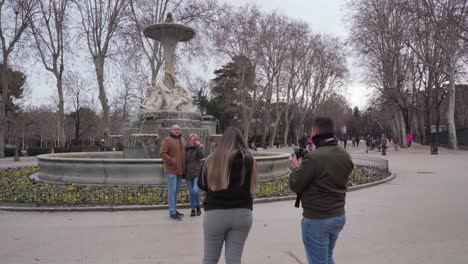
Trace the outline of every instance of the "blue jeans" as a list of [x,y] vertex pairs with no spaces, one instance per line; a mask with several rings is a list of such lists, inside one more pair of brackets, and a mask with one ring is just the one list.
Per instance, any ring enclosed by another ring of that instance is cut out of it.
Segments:
[[181,180],[181,176],[178,176],[174,174],[165,174],[167,178],[167,185],[168,189],[167,191],[168,203],[169,211],[170,215],[176,214],[176,207],[177,197],[180,187]]
[[333,250],[337,239],[340,232],[343,228],[346,221],[345,214],[337,217],[322,219],[317,219],[303,218],[302,223],[302,237],[308,261],[309,264],[334,264],[333,255]]
[[198,180],[198,177],[197,177],[190,179],[186,179],[186,183],[188,187],[189,191],[191,208],[194,209],[200,204],[200,198],[199,189],[197,184]]

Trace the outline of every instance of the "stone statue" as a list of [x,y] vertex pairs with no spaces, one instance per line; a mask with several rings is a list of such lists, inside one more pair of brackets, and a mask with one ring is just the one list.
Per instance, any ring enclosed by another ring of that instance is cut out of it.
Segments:
[[144,98],[140,105],[141,109],[146,112],[166,110],[169,111],[178,111],[191,112],[197,110],[193,105],[193,101],[191,95],[180,84],[176,77],[174,64],[175,58],[175,49],[178,42],[190,40],[195,34],[194,30],[187,26],[175,23],[172,13],[167,13],[167,17],[162,24],[156,24],[145,28],[145,36],[160,41],[164,50],[164,77],[154,85],[149,85]]
[[[165,110],[186,111],[195,111],[195,108],[192,103],[192,99],[189,93],[180,85],[178,81],[173,74],[166,72],[164,79],[160,81],[154,86],[150,84],[147,89],[146,94],[144,99],[140,105],[141,109],[145,111]],[[170,89],[169,86],[173,86],[175,88]]]
[[147,110],[161,109],[164,103],[164,100],[161,89],[158,85],[154,86],[150,84],[149,84],[146,91],[145,97],[141,104],[140,105],[142,109]]
[[167,14],[166,18],[164,22],[167,23],[173,23],[175,22],[171,12],[167,13]]

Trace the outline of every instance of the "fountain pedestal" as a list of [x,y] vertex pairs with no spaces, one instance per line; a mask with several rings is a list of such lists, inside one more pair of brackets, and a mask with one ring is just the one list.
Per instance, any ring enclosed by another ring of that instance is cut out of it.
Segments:
[[[202,144],[206,146],[210,146],[209,136],[214,131],[216,131],[216,122],[213,117],[209,117],[202,118],[201,114],[196,112],[164,111],[155,111],[153,112],[141,112],[138,117],[138,120],[134,122],[131,129],[127,129],[123,131],[124,154],[125,158],[160,158],[159,153],[160,143],[165,137],[169,136],[172,125],[177,124],[181,127],[181,134],[186,141],[191,133],[196,133],[199,137]],[[154,145],[155,149],[149,157],[145,156],[143,153],[139,153],[140,148],[138,147],[134,137],[135,134],[158,134],[160,140]]]

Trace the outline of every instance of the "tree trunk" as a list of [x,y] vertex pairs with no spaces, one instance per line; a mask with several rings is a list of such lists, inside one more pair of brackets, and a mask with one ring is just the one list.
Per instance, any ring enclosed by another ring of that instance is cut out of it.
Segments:
[[458,149],[457,137],[456,133],[455,120],[454,116],[455,114],[455,72],[456,62],[455,53],[452,52],[450,57],[449,74],[449,79],[450,83],[448,89],[448,103],[447,114],[448,132],[449,142],[448,147],[451,149]]
[[7,77],[8,59],[8,55],[7,55],[4,50],[3,61],[3,65],[1,73],[2,79],[3,80],[2,87],[2,99],[0,102],[0,158],[3,158],[5,156],[4,151],[5,143],[6,125],[7,127],[6,116],[6,103],[8,100],[8,82]]
[[416,110],[414,113],[414,119],[413,117],[414,125],[415,129],[416,127],[417,135],[419,136],[421,144],[425,141],[425,137],[423,131],[423,118],[421,114],[423,112],[421,111]]
[[411,127],[410,120],[410,116],[407,110],[403,111],[402,109],[401,111],[401,116],[403,119],[404,124],[406,129],[406,134],[410,133],[412,132]]
[[402,138],[401,142],[402,146],[407,146],[408,142],[407,143],[406,137],[407,133],[406,132],[408,131],[406,127],[404,118],[402,113],[399,110],[398,115],[399,113],[400,126],[400,130]]
[[275,139],[276,139],[277,131],[278,131],[278,127],[281,117],[280,115],[278,118],[277,116],[274,124],[274,125],[270,134],[270,141],[269,143],[270,147],[273,147]]
[[242,127],[242,132],[247,143],[248,141],[250,126],[250,121],[252,116],[250,111],[246,108],[248,107],[244,107],[241,112],[242,116],[242,121],[241,119]]
[[[284,129],[283,142],[287,142],[288,141],[289,127],[289,123],[290,125],[292,118],[292,114],[290,118],[289,113],[289,105],[286,110],[286,112],[284,112]],[[274,142],[270,142],[270,146],[273,146]]]
[[392,124],[393,134],[400,139],[400,142],[402,142],[401,137],[400,128],[397,116],[397,113],[395,113],[392,118]]
[[283,145],[287,146],[287,141],[290,128],[290,125],[294,115],[292,113],[290,117],[289,115],[289,111],[290,113],[289,105],[288,108],[285,113],[285,128],[283,140]]
[[265,132],[268,131],[269,127],[267,124],[265,127],[264,125],[264,132],[262,136],[262,146],[265,147],[266,145],[266,138],[268,133]]
[[58,109],[57,127],[58,135],[58,142],[60,146],[64,146],[65,144],[65,134],[64,125],[65,121],[64,114],[64,101],[63,88],[61,76],[56,76],[57,78],[57,87],[59,100]]
[[154,65],[154,63],[150,63],[151,67],[151,84],[154,88],[156,85],[157,78],[158,72],[158,71]]
[[108,102],[104,85],[104,63],[105,61],[103,56],[99,55],[94,59],[94,61],[99,89],[99,95],[98,97],[100,101],[102,107],[104,124],[103,129],[104,138],[107,142],[110,134],[111,122],[110,118],[110,114]]
[[439,140],[440,124],[441,115],[440,110],[440,104],[438,104],[436,108],[436,125],[435,123],[436,128],[436,132],[435,136],[434,141],[433,143],[437,145],[439,144]]
[[75,141],[78,142],[80,134],[79,135],[80,127],[80,108],[78,108],[76,112],[75,129]]
[[430,130],[431,124],[430,119],[431,121],[431,112],[430,105],[426,104],[425,107],[424,112],[425,130],[424,128],[425,139],[426,139],[424,143],[427,145],[431,143],[431,135]]

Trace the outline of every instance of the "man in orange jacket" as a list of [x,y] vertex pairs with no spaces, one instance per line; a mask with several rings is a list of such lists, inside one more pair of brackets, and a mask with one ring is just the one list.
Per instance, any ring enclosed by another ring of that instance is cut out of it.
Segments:
[[167,178],[169,215],[171,219],[181,221],[183,214],[178,212],[176,209],[177,195],[179,191],[181,180],[185,170],[185,144],[184,140],[181,136],[180,126],[176,124],[171,127],[170,135],[162,140],[160,150],[160,156],[164,161],[164,173]]

